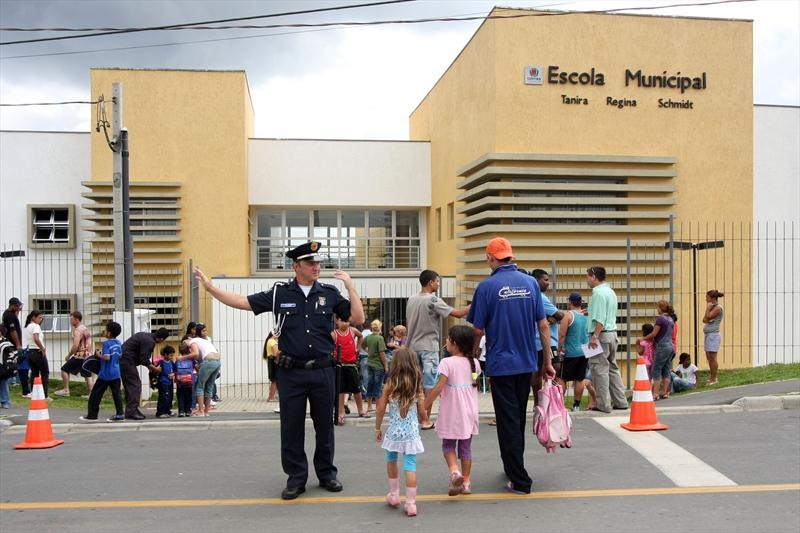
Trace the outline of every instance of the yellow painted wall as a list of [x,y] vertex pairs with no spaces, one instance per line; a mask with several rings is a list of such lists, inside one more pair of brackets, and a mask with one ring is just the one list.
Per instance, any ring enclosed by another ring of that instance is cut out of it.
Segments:
[[[130,135],[130,181],[165,181],[182,183],[181,222],[182,255],[187,261],[190,257],[210,275],[221,274],[240,276],[250,275],[250,251],[248,237],[247,141],[253,130],[253,112],[245,73],[241,71],[204,71],[91,69],[92,99],[102,95],[110,102],[113,82],[121,82],[123,86],[123,122]],[[108,181],[112,174],[112,155],[101,132],[92,131],[92,154],[91,169],[93,181]],[[106,110],[111,121],[111,104]]]
[[[432,205],[429,211],[428,254],[430,267],[447,276],[456,274],[460,254],[455,241],[436,242],[433,219],[436,208],[446,214],[446,205],[457,197],[455,186],[458,169],[487,153],[587,154],[676,157],[676,179],[650,180],[646,183],[672,183],[677,187],[676,224],[751,221],[753,209],[752,22],[746,21],[576,13],[554,16],[534,16],[485,22],[410,117],[411,139],[432,142]],[[734,314],[749,316],[750,277],[741,270],[750,264],[750,252],[729,239],[727,247],[736,247],[736,265],[732,264],[717,287],[699,286],[699,315],[703,310],[702,295],[710,287],[729,293],[735,283],[739,297],[737,309],[729,309],[724,328],[734,328]],[[655,75],[664,73],[698,76],[706,72],[706,90],[657,88],[625,87],[625,69]],[[677,287],[682,343],[684,350],[691,342],[692,317],[690,252],[675,252],[683,255]],[[603,72],[604,86],[548,84],[547,68],[557,64],[561,71]],[[722,366],[749,365],[750,329],[739,332],[741,346],[720,361]],[[544,68],[545,82],[541,85],[525,85],[524,68],[530,65]],[[694,109],[659,109],[657,99],[692,100]],[[606,98],[636,100],[636,107],[617,108],[606,104]],[[700,261],[699,279],[707,278],[707,265],[723,261],[709,255]],[[561,95],[589,99],[589,106],[563,104]],[[529,11],[496,9],[494,14],[533,14]],[[706,235],[685,235],[676,237],[702,241]],[[631,211],[650,209],[636,206]]]
[[[544,16],[495,21],[495,58],[497,87],[495,151],[573,154],[676,156],[678,200],[675,210],[678,220],[752,220],[752,22],[664,17],[573,13],[565,16]],[[587,72],[592,68],[605,74],[605,86],[548,84],[524,85],[523,70],[526,65],[559,66],[561,71]],[[707,72],[707,89],[682,92],[676,89],[625,87],[625,68],[650,74],[675,73],[693,77]],[[694,109],[662,109],[657,106],[658,99],[692,100]],[[606,98],[636,100],[638,106],[621,108],[607,105]],[[561,95],[587,97],[589,105],[563,105]],[[723,214],[716,206],[725,206]]]
[[[677,220],[698,221],[710,220],[749,221],[752,217],[752,22],[742,21],[575,13],[562,16],[542,16],[486,22],[410,117],[410,138],[432,141],[432,206],[429,215],[429,263],[444,274],[454,274],[453,242],[436,243],[432,213],[439,207],[446,214],[446,205],[456,197],[455,170],[488,152],[677,156]],[[605,74],[605,86],[561,85],[524,85],[523,72],[526,65],[559,66],[564,71],[586,72],[592,67]],[[681,92],[673,89],[624,87],[625,68],[653,74],[681,72],[692,77],[707,72],[708,89]],[[658,109],[657,98],[694,101],[694,109]],[[608,97],[636,100],[638,107],[621,109],[605,104]],[[589,106],[561,104],[561,94],[589,98]],[[496,14],[532,13],[497,9]]]
[[[410,117],[410,139],[415,140],[431,140],[431,158],[432,200],[427,219],[427,268],[435,270],[442,276],[454,276],[457,268],[455,248],[456,240],[447,239],[447,204],[457,196],[456,184],[458,180],[456,169],[481,154],[491,151],[495,145],[496,93],[494,64],[495,58],[495,35],[492,25],[485,24],[475,36]],[[442,215],[442,242],[436,240],[435,209],[440,207]]]

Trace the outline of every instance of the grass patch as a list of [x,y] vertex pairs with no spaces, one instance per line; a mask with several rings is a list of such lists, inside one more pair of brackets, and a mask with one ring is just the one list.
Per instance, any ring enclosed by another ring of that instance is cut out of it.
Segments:
[[698,371],[698,377],[699,387],[694,391],[715,390],[722,388],[738,386],[750,384],[761,383],[794,379],[800,379],[800,363],[794,363],[790,364],[773,364],[761,367],[719,370],[718,375],[718,385],[707,387],[705,383],[709,378],[709,370]]
[[[718,384],[713,386],[704,385],[709,378],[709,370],[703,370],[697,372],[698,385],[695,389],[674,393],[673,396],[680,396],[687,393],[703,392],[744,385],[796,379],[800,379],[800,362],[790,364],[773,364],[761,367],[733,369],[719,369],[718,374]],[[588,392],[584,391],[580,410],[585,410],[589,400]],[[567,399],[567,407],[572,408],[572,398],[570,395]],[[572,385],[568,383],[568,388],[572,390]],[[627,396],[630,402],[630,391]]]
[[[86,411],[88,404],[88,389],[85,381],[70,381],[70,397],[55,396],[54,392],[61,389],[63,382],[59,379],[50,379],[48,385],[48,393],[52,401],[47,405],[57,408],[78,409]],[[22,390],[21,385],[18,384],[9,386],[9,394],[12,402],[18,404],[22,401],[27,401],[27,398],[21,398]],[[114,411],[114,405],[110,388],[105,391],[100,405],[100,409]],[[150,399],[157,400],[157,393],[153,393]],[[121,393],[124,406],[124,391],[121,386]],[[82,397],[87,395],[87,399]]]

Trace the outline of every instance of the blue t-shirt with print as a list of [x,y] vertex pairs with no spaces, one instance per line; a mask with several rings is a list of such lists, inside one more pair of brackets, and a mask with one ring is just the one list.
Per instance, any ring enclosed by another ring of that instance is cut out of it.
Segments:
[[100,369],[98,377],[106,381],[113,381],[121,378],[119,362],[122,349],[122,344],[117,338],[109,339],[103,342],[101,348],[102,355],[109,355],[111,358],[107,361],[101,358]]
[[486,341],[486,373],[489,377],[513,375],[538,371],[535,340],[538,321],[546,318],[539,287],[535,279],[518,271],[515,264],[498,266],[491,275],[480,283],[476,289],[467,319],[471,323],[477,328],[485,331]]
[[169,360],[164,359],[158,362],[161,369],[161,373],[159,375],[159,383],[161,384],[168,385],[173,383],[173,378],[169,377],[169,375],[175,373],[175,364]]
[[[558,310],[555,306],[543,292],[540,297],[544,308],[545,316],[548,317],[553,316]],[[550,346],[555,348],[558,344],[559,325],[557,322],[549,325],[550,339]],[[537,326],[536,331],[536,336],[535,340],[537,352],[543,349],[541,342],[539,330]]]

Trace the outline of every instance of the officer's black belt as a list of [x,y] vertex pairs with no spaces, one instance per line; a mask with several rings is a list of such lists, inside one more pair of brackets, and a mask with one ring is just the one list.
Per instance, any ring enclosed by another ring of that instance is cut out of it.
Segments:
[[278,365],[283,368],[302,369],[310,370],[313,369],[319,369],[331,367],[333,361],[331,357],[307,360],[299,360],[290,356],[285,355],[281,355]]

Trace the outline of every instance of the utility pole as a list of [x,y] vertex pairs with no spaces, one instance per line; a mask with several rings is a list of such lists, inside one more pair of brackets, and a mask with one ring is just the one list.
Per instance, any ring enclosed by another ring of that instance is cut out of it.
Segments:
[[114,253],[114,291],[115,311],[125,311],[126,297],[126,285],[123,281],[125,277],[125,259],[123,215],[122,151],[118,142],[123,126],[123,92],[121,83],[112,83],[112,120],[113,172],[113,231]]
[[113,212],[115,311],[124,311],[130,313],[130,330],[131,336],[135,331],[135,317],[133,271],[133,248],[130,230],[129,165],[128,131],[123,125],[123,92],[121,83],[116,82],[112,84],[113,111],[112,115],[113,177]]

